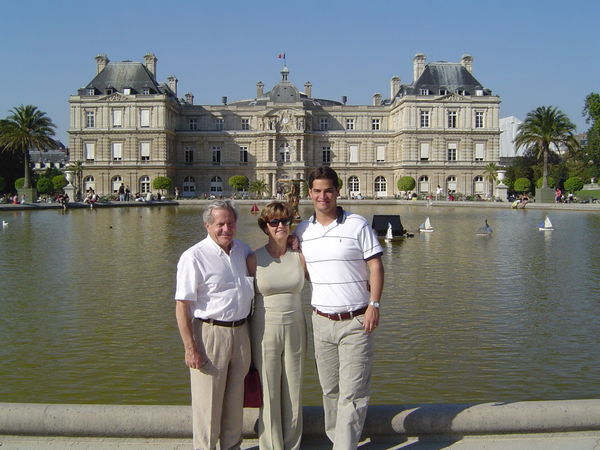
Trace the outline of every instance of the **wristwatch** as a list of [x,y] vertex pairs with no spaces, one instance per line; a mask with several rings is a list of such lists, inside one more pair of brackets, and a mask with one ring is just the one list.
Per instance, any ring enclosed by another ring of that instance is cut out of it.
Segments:
[[380,307],[380,302],[378,301],[369,301],[368,305],[371,306],[372,306],[379,309]]

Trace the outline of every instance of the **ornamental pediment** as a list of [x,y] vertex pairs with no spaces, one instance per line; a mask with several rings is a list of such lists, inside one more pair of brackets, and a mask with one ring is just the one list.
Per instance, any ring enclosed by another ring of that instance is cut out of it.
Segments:
[[448,94],[440,99],[440,100],[445,101],[462,101],[466,98],[465,97],[455,93],[450,93],[452,94]]
[[101,98],[101,100],[108,101],[123,101],[127,100],[127,97],[122,95],[119,93],[114,93]]
[[259,122],[260,129],[264,130],[282,132],[290,132],[305,131],[307,125],[306,114],[304,110],[291,109],[287,108],[283,109],[272,110],[266,113]]

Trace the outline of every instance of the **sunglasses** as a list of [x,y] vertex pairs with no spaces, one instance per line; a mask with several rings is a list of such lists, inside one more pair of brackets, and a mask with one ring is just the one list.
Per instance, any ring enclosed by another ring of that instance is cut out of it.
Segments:
[[291,219],[290,218],[286,218],[284,219],[273,219],[267,222],[271,227],[276,227],[280,225],[278,224],[281,224],[285,226],[289,225],[291,223]]

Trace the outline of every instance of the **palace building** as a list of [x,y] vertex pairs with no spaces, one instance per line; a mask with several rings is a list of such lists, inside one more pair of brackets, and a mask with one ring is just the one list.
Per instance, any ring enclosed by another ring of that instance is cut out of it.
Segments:
[[374,93],[371,105],[350,105],[345,97],[337,101],[312,97],[312,83],[306,82],[301,90],[291,82],[288,67],[282,67],[280,81],[269,90],[258,81],[253,98],[229,102],[225,96],[219,105],[195,105],[192,93],[178,99],[176,77],[169,76],[166,83],[159,83],[156,76],[157,60],[154,54],[146,54],[143,62],[111,62],[104,54],[96,57],[96,75],[86,86],[70,97],[70,159],[84,162],[84,189],[93,188],[100,194],[114,193],[122,183],[141,194],[151,191],[152,181],[157,176],[169,176],[183,196],[228,195],[234,191],[227,183],[232,175],[246,175],[250,181],[263,180],[274,194],[278,188],[278,180],[301,179],[314,167],[328,164],[337,171],[343,183],[342,196],[353,197],[359,193],[366,197],[392,198],[400,194],[396,182],[403,176],[414,177],[418,193],[434,193],[438,185],[446,192],[488,195],[491,188],[484,172],[490,162],[498,163],[500,155],[499,98],[473,77],[472,56],[463,55],[460,62],[428,62],[422,53],[413,58],[413,81],[404,85],[398,77],[391,78],[389,97]]

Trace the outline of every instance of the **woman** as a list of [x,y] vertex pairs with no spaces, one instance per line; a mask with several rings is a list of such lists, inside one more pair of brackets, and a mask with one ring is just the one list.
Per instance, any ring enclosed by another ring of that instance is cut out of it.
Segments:
[[301,300],[301,292],[306,274],[305,262],[302,253],[288,249],[287,243],[292,219],[292,211],[288,204],[280,202],[271,202],[262,211],[257,223],[268,237],[268,243],[248,257],[249,272],[255,275],[255,302],[251,322],[252,359],[261,376],[263,392],[263,406],[260,412],[258,428],[260,449],[299,449],[302,432],[302,382],[306,345],[306,326]]

